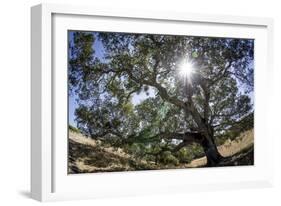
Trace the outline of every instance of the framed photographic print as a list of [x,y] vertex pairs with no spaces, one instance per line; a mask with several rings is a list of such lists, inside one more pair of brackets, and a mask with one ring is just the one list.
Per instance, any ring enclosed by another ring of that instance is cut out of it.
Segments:
[[252,187],[272,186],[272,145],[273,137],[269,130],[270,126],[267,111],[270,106],[270,94],[272,71],[272,20],[265,18],[239,17],[139,11],[118,11],[107,8],[95,8],[46,4],[32,7],[32,29],[31,33],[32,47],[32,117],[31,192],[33,198],[42,201],[104,197],[127,195],[173,192],[181,192]]

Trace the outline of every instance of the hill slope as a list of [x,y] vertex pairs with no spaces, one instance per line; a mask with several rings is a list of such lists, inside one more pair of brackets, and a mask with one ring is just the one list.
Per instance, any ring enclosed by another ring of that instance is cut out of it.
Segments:
[[[69,172],[70,174],[79,173],[104,172],[117,171],[151,170],[152,169],[167,169],[167,167],[162,168],[157,165],[141,160],[137,160],[124,152],[119,148],[101,146],[101,142],[87,138],[78,132],[69,131]],[[222,145],[218,147],[219,152],[225,157],[219,166],[249,165],[253,165],[254,139],[253,130],[248,130],[232,141],[228,140]],[[177,166],[169,167],[174,169],[177,168],[204,167],[206,163],[206,157],[193,160],[191,163]]]
[[154,165],[147,164],[145,161],[135,160],[129,155],[123,152],[123,150],[119,148],[107,147],[102,147],[99,141],[93,140],[82,135],[82,134],[70,131],[69,132],[69,168],[69,173],[81,173],[102,172],[119,171],[142,170],[146,170],[155,169]]
[[[253,129],[243,132],[243,133],[233,141],[228,140],[222,145],[218,146],[218,149],[220,153],[223,157],[226,157],[225,160],[220,163],[221,166],[225,166],[246,165],[253,165],[254,159],[254,133]],[[188,167],[199,167],[204,166],[207,162],[206,157],[203,157],[192,161],[191,163],[186,166]]]

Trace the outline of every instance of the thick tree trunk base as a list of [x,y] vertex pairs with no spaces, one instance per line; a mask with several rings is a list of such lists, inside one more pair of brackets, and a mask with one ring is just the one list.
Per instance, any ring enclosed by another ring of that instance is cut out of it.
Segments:
[[221,154],[216,150],[218,149],[210,149],[206,152],[207,164],[206,166],[211,167],[218,166],[219,163],[223,160],[223,156],[221,156]]
[[202,144],[207,160],[207,165],[205,166],[212,167],[217,166],[223,158],[220,153],[219,153],[217,148],[215,144],[213,143],[211,143],[206,140],[202,142]]

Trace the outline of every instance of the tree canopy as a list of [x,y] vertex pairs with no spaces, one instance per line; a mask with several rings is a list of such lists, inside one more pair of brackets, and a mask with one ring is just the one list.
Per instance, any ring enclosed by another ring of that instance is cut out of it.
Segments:
[[[254,62],[254,40],[248,39],[197,37],[169,35],[137,34],[94,32],[78,32],[73,32],[73,38],[69,45],[69,94],[76,94],[79,107],[75,111],[78,128],[88,136],[121,145],[138,143],[144,147],[152,148],[157,147],[171,152],[179,150],[192,142],[206,145],[214,144],[215,139],[241,121],[254,111],[252,98],[254,83],[253,72]],[[104,58],[97,57],[95,44],[98,40],[104,48]],[[132,97],[144,93],[148,96],[138,104],[132,103]],[[181,72],[179,68],[189,66],[193,68],[188,75]],[[158,154],[160,150],[152,154]],[[206,148],[205,153],[210,150]],[[204,143],[205,139],[208,143]]]

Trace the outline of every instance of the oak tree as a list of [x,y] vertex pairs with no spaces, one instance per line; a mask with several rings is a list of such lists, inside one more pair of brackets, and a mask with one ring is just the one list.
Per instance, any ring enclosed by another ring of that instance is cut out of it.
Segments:
[[[162,152],[176,152],[195,142],[202,146],[209,166],[214,166],[219,163],[222,158],[217,148],[216,139],[234,125],[238,123],[253,111],[252,96],[254,83],[253,78],[254,40],[248,39],[196,37],[169,35],[138,34],[94,32],[74,32],[72,40],[69,44],[69,92],[77,96],[79,106],[75,113],[79,129],[92,138],[97,138],[110,141],[120,145],[131,144],[138,142],[148,146],[152,155],[156,157]],[[98,41],[103,46],[103,58],[97,56],[94,44]],[[132,100],[137,94],[146,94],[147,98],[135,105]],[[161,146],[159,150],[152,150]]]

